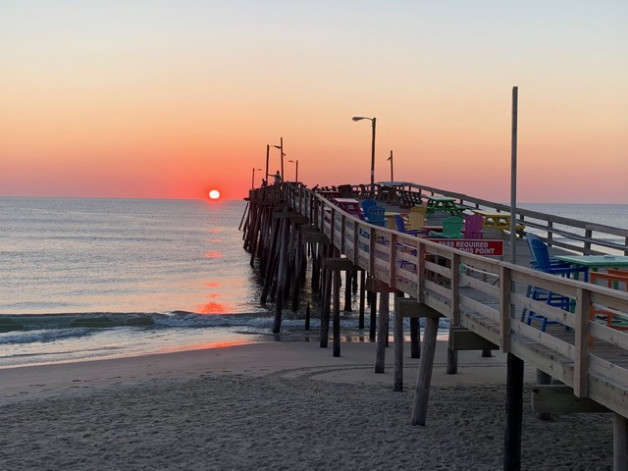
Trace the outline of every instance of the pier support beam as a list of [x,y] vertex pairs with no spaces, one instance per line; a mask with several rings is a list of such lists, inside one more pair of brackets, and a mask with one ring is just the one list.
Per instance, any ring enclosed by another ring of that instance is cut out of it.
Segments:
[[613,413],[613,471],[628,471],[628,418],[616,413]]
[[414,393],[411,421],[411,425],[425,425],[431,380],[436,347],[439,319],[442,316],[438,312],[424,304],[420,304],[423,313],[426,317],[424,339]]
[[521,469],[521,446],[522,424],[523,400],[524,364],[523,360],[508,352],[507,357],[507,387],[506,408],[507,422],[505,434],[504,451],[504,460],[503,467],[504,471],[517,471]]
[[420,358],[420,354],[415,351],[419,349],[420,343],[419,317],[424,317],[424,310],[421,305],[415,298],[403,298],[397,297],[395,300],[395,313],[393,330],[394,334],[393,344],[394,348],[393,391],[403,391],[403,352],[404,348],[403,329],[403,319],[409,316],[411,323],[411,358]]
[[333,273],[333,280],[332,282],[333,288],[333,357],[340,357],[341,334],[340,336],[340,293],[341,283],[340,272],[343,271],[346,273],[353,270],[353,263],[347,258],[328,258],[324,260],[324,266],[327,271]]
[[[379,322],[377,332],[377,345],[375,367],[375,373],[380,374],[385,372],[385,350],[387,345],[389,329],[389,303],[390,293],[395,291],[389,286],[382,282],[371,278],[367,283],[367,288],[376,294],[380,292],[379,311]],[[374,305],[371,306],[372,310],[376,308],[376,295]]]

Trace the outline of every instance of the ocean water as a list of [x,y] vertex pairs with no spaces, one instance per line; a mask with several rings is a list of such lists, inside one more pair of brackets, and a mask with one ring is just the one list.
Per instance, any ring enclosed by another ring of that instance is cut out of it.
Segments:
[[[126,356],[277,340],[271,333],[274,311],[273,304],[260,305],[261,286],[259,276],[250,264],[250,255],[243,250],[242,232],[238,230],[247,204],[243,201],[43,198],[2,198],[0,202],[0,368]],[[628,228],[628,205],[587,205],[520,204],[527,209]],[[304,305],[295,313],[284,309],[281,339],[302,339],[310,335],[303,331]],[[343,318],[343,329],[357,333],[357,308]],[[312,303],[313,333],[318,329],[316,304]]]
[[[135,199],[9,198],[0,198],[0,368],[6,367],[121,356],[271,340],[273,305],[260,306],[260,285],[256,272],[250,265],[250,257],[243,249],[242,232],[238,230],[245,208],[245,201],[161,200]],[[289,318],[282,324],[286,333],[304,321]]]

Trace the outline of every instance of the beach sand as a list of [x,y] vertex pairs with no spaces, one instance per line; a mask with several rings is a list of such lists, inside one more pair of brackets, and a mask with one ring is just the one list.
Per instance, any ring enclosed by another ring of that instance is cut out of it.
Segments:
[[[479,351],[459,352],[458,374],[445,375],[446,344],[439,342],[430,395],[426,426],[410,426],[413,389],[419,360],[404,356],[404,391],[392,392],[392,347],[388,349],[386,374],[374,374],[375,344],[366,342],[342,343],[342,356],[334,359],[331,349],[320,349],[317,342],[269,342],[265,343],[108,360],[0,370],[2,381],[0,389],[0,470],[375,470],[502,470],[505,418],[505,355],[495,351],[492,358],[482,358]],[[610,414],[575,414],[555,416],[551,421],[539,421],[530,410],[530,388],[536,372],[527,370],[523,425],[522,470],[612,470],[612,427]]]

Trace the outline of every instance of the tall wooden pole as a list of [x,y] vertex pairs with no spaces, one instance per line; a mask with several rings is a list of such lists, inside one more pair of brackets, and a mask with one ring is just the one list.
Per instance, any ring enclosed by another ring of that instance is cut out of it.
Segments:
[[515,264],[516,256],[516,227],[517,223],[516,218],[516,194],[517,190],[516,186],[517,178],[517,126],[518,104],[518,87],[514,86],[512,90],[512,124],[511,147],[511,206],[510,211],[511,215],[510,224],[510,262]]

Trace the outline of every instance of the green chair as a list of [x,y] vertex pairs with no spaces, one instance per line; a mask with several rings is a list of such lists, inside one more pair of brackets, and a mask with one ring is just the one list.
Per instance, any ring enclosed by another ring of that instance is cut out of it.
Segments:
[[437,238],[448,238],[453,239],[458,238],[462,238],[462,231],[464,224],[464,218],[456,216],[450,216],[452,217],[445,218],[442,223],[442,232],[430,231],[428,237]]

